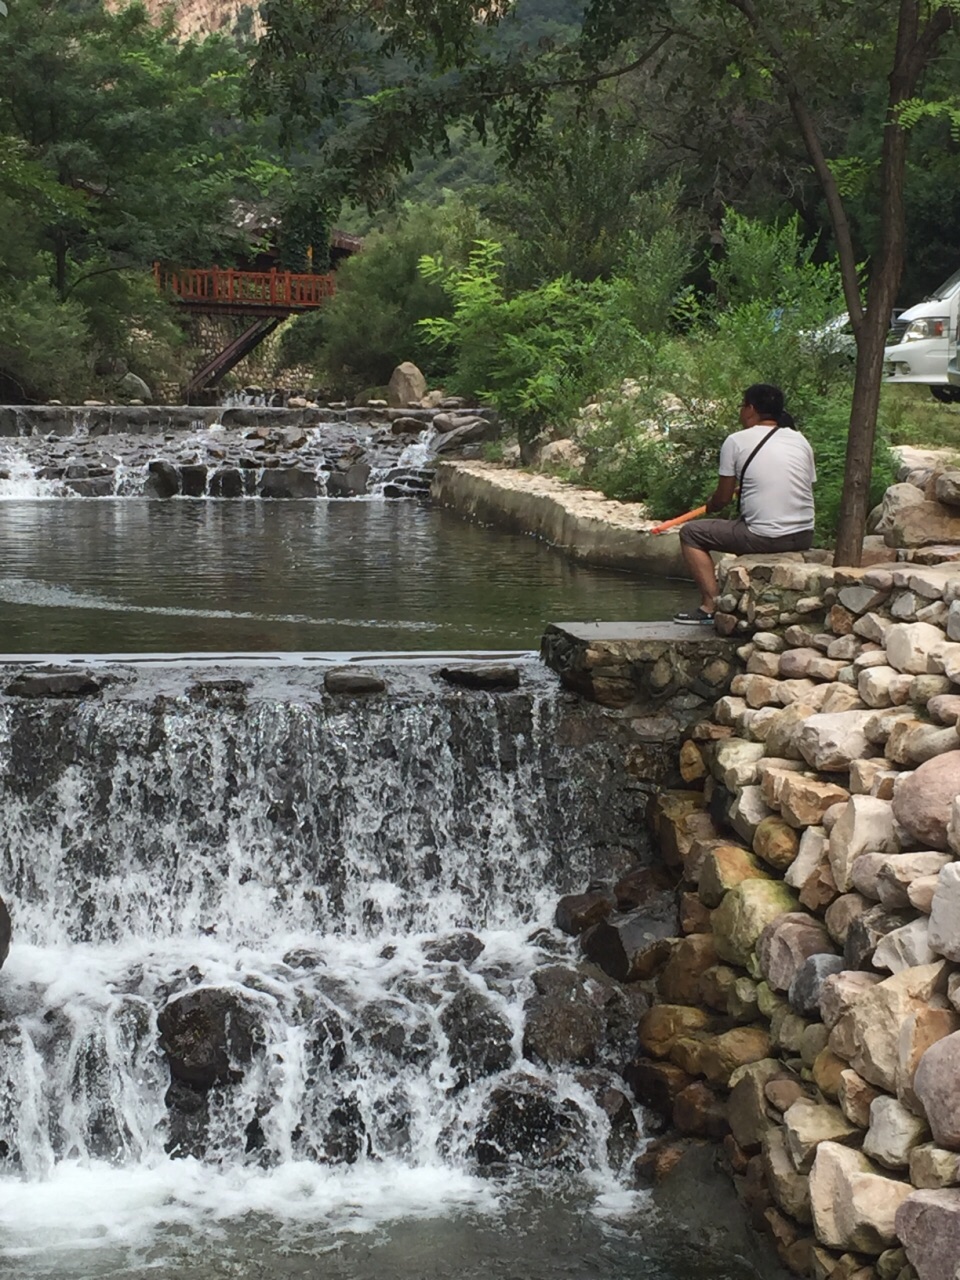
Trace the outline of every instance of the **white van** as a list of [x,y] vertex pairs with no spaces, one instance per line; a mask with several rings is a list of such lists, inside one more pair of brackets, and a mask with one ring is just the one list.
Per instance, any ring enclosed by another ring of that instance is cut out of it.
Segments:
[[884,381],[891,383],[915,383],[929,386],[932,395],[939,400],[949,403],[960,401],[960,370],[955,381],[947,375],[951,353],[951,336],[955,348],[958,308],[960,297],[960,271],[956,271],[925,300],[900,313],[896,323],[897,342],[886,347],[884,355]]

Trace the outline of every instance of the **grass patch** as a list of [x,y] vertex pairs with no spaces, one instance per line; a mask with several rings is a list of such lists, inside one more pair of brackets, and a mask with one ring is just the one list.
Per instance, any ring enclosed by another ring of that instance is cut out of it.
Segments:
[[935,400],[926,386],[903,384],[887,384],[882,387],[881,412],[886,425],[890,442],[893,446],[907,445],[919,448],[937,448],[952,449],[960,456],[960,404],[947,405]]

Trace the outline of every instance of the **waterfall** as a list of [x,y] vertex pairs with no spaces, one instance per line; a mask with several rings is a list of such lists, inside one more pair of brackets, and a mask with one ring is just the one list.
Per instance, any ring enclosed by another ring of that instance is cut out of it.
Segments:
[[640,785],[624,773],[616,723],[567,695],[531,660],[515,693],[464,692],[408,668],[391,674],[388,694],[365,699],[332,696],[301,667],[189,680],[181,669],[114,672],[98,698],[0,698],[0,891],[13,917],[13,945],[0,975],[0,1256],[27,1258],[59,1237],[72,1251],[133,1242],[148,1249],[159,1232],[203,1228],[253,1214],[351,1229],[452,1206],[492,1204],[509,1170],[573,1171],[596,1187],[614,1186],[619,1162],[610,1115],[632,1151],[638,1129],[629,1105],[611,1107],[613,1048],[598,1029],[596,1054],[550,1067],[531,1047],[532,1012],[572,1003],[586,1023],[616,1008],[626,1027],[637,1011],[612,983],[579,972],[568,940],[551,927],[555,898],[641,851],[635,814]]
[[109,424],[122,429],[116,434],[92,433],[82,414],[75,416],[70,436],[26,434],[0,442],[0,500],[66,497],[99,498],[283,498],[350,497],[393,498],[422,497],[428,492],[436,461],[432,447],[438,435],[429,424],[413,441],[409,436],[397,437],[375,422],[345,422],[335,419],[315,425],[268,428],[263,436],[228,428],[219,423],[196,423],[185,429],[132,433],[122,431],[123,421]]

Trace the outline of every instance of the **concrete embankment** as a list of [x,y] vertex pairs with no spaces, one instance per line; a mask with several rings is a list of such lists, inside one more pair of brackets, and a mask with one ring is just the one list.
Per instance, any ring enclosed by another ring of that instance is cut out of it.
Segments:
[[537,537],[576,560],[594,565],[643,573],[684,576],[677,535],[650,536],[653,523],[642,504],[609,500],[599,493],[570,486],[550,476],[529,473],[479,461],[460,461],[438,465],[431,492],[433,500],[469,519]]

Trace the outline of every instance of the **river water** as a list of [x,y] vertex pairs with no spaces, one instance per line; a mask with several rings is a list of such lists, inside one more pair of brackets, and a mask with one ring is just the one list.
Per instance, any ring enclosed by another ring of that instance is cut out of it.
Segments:
[[477,527],[415,501],[351,500],[259,501],[96,499],[0,500],[0,653],[302,651],[533,650],[549,621],[648,619],[669,618],[690,591],[681,584],[576,565],[533,539]]
[[[388,674],[389,696],[350,708],[323,694],[321,674],[275,675],[242,706],[183,698],[184,668],[153,667],[98,700],[25,706],[0,698],[0,890],[13,915],[14,945],[0,975],[0,1271],[25,1280],[303,1280],[620,1278],[624,1280],[746,1280],[773,1273],[708,1162],[669,1196],[637,1188],[630,1160],[613,1159],[595,1077],[616,1082],[615,1060],[549,1070],[524,1051],[524,1016],[547,969],[577,966],[576,947],[551,927],[556,896],[586,884],[612,822],[629,846],[636,827],[615,811],[635,782],[610,776],[609,747],[591,748],[563,719],[579,711],[531,657],[547,621],[668,617],[686,589],[575,566],[535,541],[472,527],[412,501],[257,502],[32,499],[0,502],[0,651],[38,654],[521,652],[522,690],[495,698],[438,688],[428,658]],[[165,1005],[210,987],[247,1004],[258,1020],[257,1048],[235,1081],[193,1094],[194,1113],[173,1094],[159,1029]],[[498,1087],[520,1082],[577,1118],[569,1158],[483,1166],[477,1144]],[[505,1031],[505,1062],[464,1079],[448,1012],[468,997]],[[316,1057],[335,1024],[337,1059]],[[475,949],[463,954],[446,942],[470,934]]]

